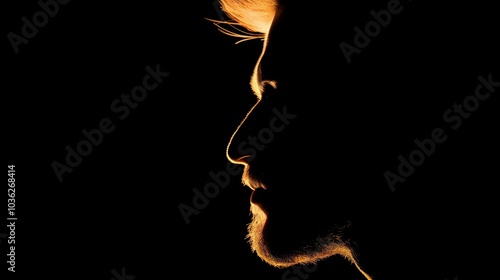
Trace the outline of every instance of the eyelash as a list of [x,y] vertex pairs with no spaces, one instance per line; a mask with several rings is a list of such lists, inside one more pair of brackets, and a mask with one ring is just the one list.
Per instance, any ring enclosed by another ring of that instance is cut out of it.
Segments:
[[[238,44],[242,42],[250,40],[259,39],[264,40],[265,38],[265,34],[261,33],[253,32],[246,31],[238,28],[237,26],[239,25],[237,22],[223,21],[208,19],[210,21],[216,26],[219,31],[226,35],[233,37],[241,38],[243,38],[234,44]],[[233,31],[229,29],[222,26],[224,23],[236,31]]]

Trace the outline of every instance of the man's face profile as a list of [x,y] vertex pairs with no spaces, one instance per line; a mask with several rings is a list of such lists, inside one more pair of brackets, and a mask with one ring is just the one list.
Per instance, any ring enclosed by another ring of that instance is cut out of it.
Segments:
[[[252,248],[261,258],[273,266],[285,267],[301,263],[311,263],[335,254],[339,254],[354,262],[347,234],[355,208],[360,208],[363,203],[353,197],[361,189],[353,184],[358,164],[355,159],[358,152],[352,148],[360,139],[345,138],[345,134],[353,131],[353,127],[342,122],[345,110],[327,102],[325,98],[336,86],[331,84],[333,75],[342,80],[332,67],[338,58],[326,45],[319,45],[321,30],[309,32],[310,39],[306,40],[297,36],[296,32],[302,32],[323,22],[304,24],[298,11],[300,7],[271,1],[255,3],[249,0],[247,6],[231,1],[223,1],[223,7],[231,16],[231,8],[242,17],[237,19],[251,27],[254,19],[261,20],[254,24],[265,37],[262,52],[249,82],[258,100],[234,134],[228,146],[227,155],[231,162],[244,165],[243,183],[254,190],[251,196],[252,220],[248,227],[248,238]],[[336,102],[348,102],[340,106],[351,107],[348,103],[354,101],[338,97]],[[240,9],[247,9],[248,19]]]
[[[468,198],[456,187],[468,180],[484,180],[473,172],[483,173],[476,163],[462,162],[457,157],[469,143],[458,142],[454,151],[451,144],[425,159],[424,167],[401,165],[403,157],[415,156],[414,149],[429,138],[434,128],[447,128],[440,118],[458,94],[470,94],[478,87],[475,78],[478,74],[460,60],[466,56],[490,62],[491,52],[477,52],[489,45],[465,44],[466,39],[479,37],[478,32],[484,29],[484,39],[488,40],[488,24],[477,23],[470,27],[442,32],[443,20],[466,26],[473,25],[460,17],[460,13],[473,8],[464,6],[438,7],[455,11],[432,10],[422,6],[411,9],[409,2],[391,0],[371,5],[360,10],[361,1],[336,2],[333,8],[293,1],[240,1],[222,0],[221,5],[226,14],[242,28],[257,33],[254,37],[263,39],[262,51],[248,82],[257,100],[231,138],[226,153],[230,161],[244,166],[243,183],[253,190],[250,200],[252,217],[247,236],[253,251],[268,264],[281,268],[301,264],[315,263],[333,255],[340,255],[355,265],[367,279],[398,278],[397,271],[417,271],[423,256],[433,260],[434,267],[440,267],[444,253],[451,259],[456,256],[452,237],[467,236],[471,231],[463,231],[462,216],[452,216],[443,204]],[[401,177],[399,182],[405,182],[394,195],[384,175],[389,168],[397,169],[400,175],[415,169],[415,175]],[[419,25],[414,23],[416,12],[424,12],[428,20]],[[347,57],[342,46],[349,45],[351,51]],[[490,9],[474,7],[478,13]],[[439,46],[442,52],[436,53],[433,46]],[[461,44],[456,45],[456,38],[461,38]],[[447,219],[460,222],[447,223]],[[471,81],[467,86],[462,80]]]

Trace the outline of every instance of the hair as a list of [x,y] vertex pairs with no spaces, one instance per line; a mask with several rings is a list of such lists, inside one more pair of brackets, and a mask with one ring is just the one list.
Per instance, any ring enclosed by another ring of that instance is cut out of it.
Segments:
[[295,265],[315,264],[319,261],[335,255],[341,256],[356,267],[361,274],[368,280],[374,279],[362,269],[357,259],[354,251],[348,243],[344,241],[341,233],[343,229],[342,227],[322,236],[318,235],[312,243],[299,249],[294,249],[293,252],[285,253],[272,253],[264,235],[267,218],[267,214],[258,206],[251,204],[250,211],[252,215],[251,221],[247,226],[248,233],[246,237],[252,251],[258,255],[261,259],[270,265],[279,268],[286,268]]
[[[222,11],[229,17],[230,21],[223,21],[211,20],[218,28],[223,33],[230,36],[241,38],[237,43],[248,40],[255,39],[264,39],[270,28],[278,7],[278,0],[219,0]],[[222,27],[222,24],[226,24],[236,31],[228,30],[228,28]],[[247,31],[245,31],[237,27],[241,27]]]

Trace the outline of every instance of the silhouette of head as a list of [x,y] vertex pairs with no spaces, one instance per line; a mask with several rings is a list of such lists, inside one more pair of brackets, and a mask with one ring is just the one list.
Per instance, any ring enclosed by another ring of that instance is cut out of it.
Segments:
[[335,254],[340,254],[356,264],[350,243],[349,229],[357,209],[363,209],[368,203],[356,197],[377,192],[377,187],[363,185],[366,180],[359,178],[360,160],[364,151],[359,145],[369,148],[360,136],[360,127],[356,127],[353,121],[364,121],[355,108],[361,109],[347,93],[338,91],[346,81],[335,65],[340,63],[338,53],[333,51],[328,41],[323,41],[325,29],[315,29],[316,25],[326,24],[325,18],[304,24],[302,7],[283,1],[222,1],[223,8],[230,17],[252,32],[259,32],[254,37],[263,39],[263,49],[250,79],[250,85],[257,98],[257,102],[234,134],[227,148],[227,156],[234,163],[245,165],[243,183],[254,190],[251,197],[252,221],[249,225],[248,237],[252,248],[263,260],[276,267],[285,267],[301,263],[312,263]]
[[[456,168],[427,170],[427,179],[440,177],[443,182],[411,180],[396,196],[384,176],[388,168],[395,166],[398,154],[402,152],[401,144],[420,136],[429,136],[443,112],[443,106],[432,106],[428,98],[446,105],[453,93],[464,89],[460,83],[452,86],[446,80],[434,78],[442,72],[439,68],[427,68],[428,79],[422,79],[417,68],[435,63],[435,58],[419,37],[402,36],[401,42],[393,30],[391,44],[387,41],[389,37],[375,38],[404,8],[399,1],[389,0],[383,10],[359,13],[359,1],[335,2],[335,8],[296,1],[221,0],[222,9],[234,22],[229,24],[248,31],[243,35],[234,34],[229,26],[224,32],[247,39],[263,39],[263,48],[249,81],[257,100],[233,135],[227,148],[227,156],[230,161],[244,166],[243,183],[252,189],[251,204],[252,220],[248,227],[248,238],[252,248],[265,262],[277,267],[286,267],[298,264],[313,263],[333,255],[341,255],[355,265],[365,277],[370,279],[375,266],[397,266],[412,262],[403,259],[419,250],[419,246],[435,243],[424,238],[431,222],[411,213],[415,206],[412,200],[427,199],[429,208],[441,209],[441,204],[429,198],[429,193],[423,191],[430,183],[439,185],[443,192],[433,191],[433,197],[450,196],[450,178],[456,179]],[[457,70],[451,54],[441,56],[438,65]],[[435,41],[441,46],[447,46],[449,38],[435,36]],[[364,30],[353,28],[366,20],[367,15],[371,17]],[[416,43],[426,55],[413,55]],[[339,48],[343,42],[349,40],[350,48]],[[465,78],[472,76],[465,71],[456,71]],[[406,196],[405,190],[417,190],[416,194]],[[370,22],[377,22],[378,29],[370,29]],[[401,219],[397,211],[405,214]]]

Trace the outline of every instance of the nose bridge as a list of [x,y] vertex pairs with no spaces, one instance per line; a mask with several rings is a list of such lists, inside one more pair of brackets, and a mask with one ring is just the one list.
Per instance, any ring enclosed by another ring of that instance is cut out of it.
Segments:
[[285,16],[284,8],[280,6],[276,12],[271,25],[267,34],[265,34],[261,53],[255,65],[251,81],[252,90],[260,98],[265,86],[270,86],[276,89],[283,72],[287,71],[285,62],[288,58],[288,54],[287,50],[292,46],[288,45],[289,38],[286,32],[287,28],[283,24],[284,14]]
[[253,73],[250,80],[250,86],[254,94],[259,99],[248,112],[244,118],[240,123],[232,135],[226,148],[226,156],[231,163],[240,164],[246,164],[254,155],[253,154],[240,151],[239,147],[251,134],[251,130],[252,124],[249,120],[252,114],[261,100],[265,84],[269,84],[274,87],[276,85],[272,82],[262,80],[262,70],[261,63],[266,53],[267,39],[267,35],[264,40],[262,50],[253,70]]
[[268,75],[272,72],[269,66],[273,64],[269,62],[269,53],[268,55],[269,49],[268,47],[269,43],[269,36],[266,36],[263,45],[261,53],[256,63],[251,77],[250,84],[252,90],[256,96],[260,99],[262,98],[262,94],[266,85],[268,85],[276,89],[276,82],[274,78],[273,80],[273,75]]
[[268,95],[279,87],[277,80],[263,79],[261,71],[262,69],[260,64],[265,54],[265,48],[264,46],[262,54],[257,62],[255,69],[250,82],[252,90],[257,97],[257,101],[248,112],[244,118],[240,123],[230,139],[226,151],[226,156],[232,163],[241,164],[245,164],[256,156],[256,150],[252,148],[248,148],[248,146],[257,145],[257,150],[261,147],[256,142],[255,137],[261,129],[267,125],[266,122],[269,122],[269,114],[272,114],[268,101],[263,100]]
[[226,148],[226,156],[231,163],[240,164],[245,164],[255,155],[248,153],[242,152],[239,146],[245,143],[246,139],[252,134],[252,123],[249,121],[251,117],[252,113],[256,108],[259,103],[259,100],[248,112],[244,118],[238,126],[232,135]]

